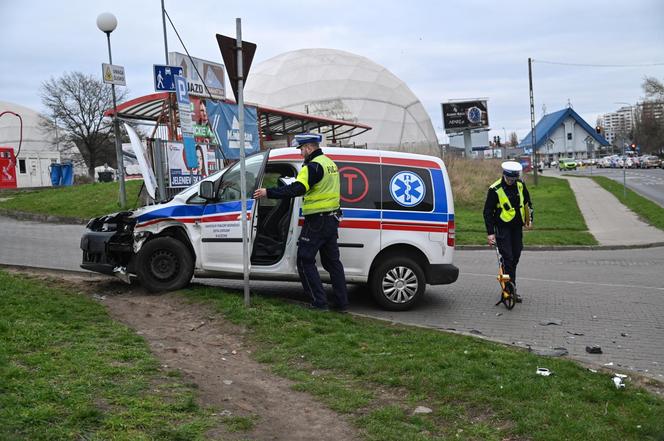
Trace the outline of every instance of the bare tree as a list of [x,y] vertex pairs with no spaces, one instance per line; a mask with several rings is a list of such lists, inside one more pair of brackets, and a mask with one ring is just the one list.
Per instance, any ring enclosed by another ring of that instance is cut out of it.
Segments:
[[[73,143],[82,155],[88,170],[90,177],[94,178],[94,167],[106,163],[117,167],[112,126],[110,119],[104,117],[103,112],[112,107],[112,96],[111,87],[93,76],[87,76],[80,72],[65,73],[61,78],[52,78],[42,84],[41,93],[42,102],[48,110],[52,119],[46,119],[46,125],[54,129],[57,125],[59,136],[63,141]],[[126,90],[116,89],[118,102],[122,102],[127,94]]]
[[657,79],[653,77],[646,77],[642,86],[646,95],[646,99],[654,100],[659,101],[664,101],[664,83]]
[[664,83],[653,77],[646,77],[642,85],[645,95],[644,101],[638,105],[636,113],[634,132],[634,141],[641,146],[643,152],[660,153],[664,153]]
[[509,135],[509,143],[511,147],[515,148],[519,143],[519,141],[518,136],[516,132],[512,131]]

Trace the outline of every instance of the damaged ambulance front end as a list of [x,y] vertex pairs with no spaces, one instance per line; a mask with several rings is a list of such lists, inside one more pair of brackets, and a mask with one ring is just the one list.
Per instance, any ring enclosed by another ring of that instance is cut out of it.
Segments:
[[91,219],[86,226],[86,232],[82,235],[80,246],[83,252],[81,267],[91,271],[109,275],[115,275],[128,282],[128,268],[136,251],[135,247],[134,228],[137,223],[132,211],[124,211]]

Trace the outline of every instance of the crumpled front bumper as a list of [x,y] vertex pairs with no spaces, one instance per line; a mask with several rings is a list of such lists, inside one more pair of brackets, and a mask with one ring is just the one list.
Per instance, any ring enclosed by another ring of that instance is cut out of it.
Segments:
[[[80,245],[82,252],[82,260],[81,267],[88,270],[109,275],[117,275],[117,268],[125,268],[130,264],[133,253],[133,223],[126,221],[125,212],[93,219],[89,222],[85,232],[81,238]],[[111,225],[111,229],[106,231],[107,225]]]

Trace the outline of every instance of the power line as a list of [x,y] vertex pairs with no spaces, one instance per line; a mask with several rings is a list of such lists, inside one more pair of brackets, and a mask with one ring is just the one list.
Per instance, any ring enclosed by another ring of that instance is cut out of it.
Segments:
[[658,63],[636,64],[595,64],[577,63],[561,62],[553,61],[537,60],[533,59],[532,61],[538,63],[544,64],[563,65],[569,66],[590,67],[643,67],[664,66],[664,63]]

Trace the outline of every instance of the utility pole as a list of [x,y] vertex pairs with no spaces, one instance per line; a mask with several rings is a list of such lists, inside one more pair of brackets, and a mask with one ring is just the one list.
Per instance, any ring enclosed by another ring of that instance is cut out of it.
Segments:
[[535,127],[534,95],[533,91],[532,72],[532,59],[528,57],[529,88],[530,102],[531,124],[531,164],[533,168],[534,174],[534,186],[538,185],[538,176],[536,164],[534,162],[535,158],[535,142],[536,138]]

